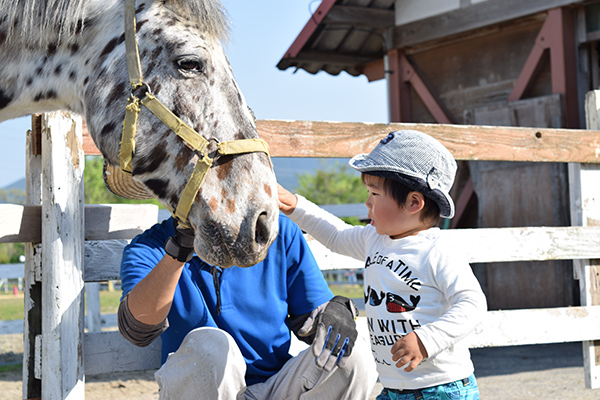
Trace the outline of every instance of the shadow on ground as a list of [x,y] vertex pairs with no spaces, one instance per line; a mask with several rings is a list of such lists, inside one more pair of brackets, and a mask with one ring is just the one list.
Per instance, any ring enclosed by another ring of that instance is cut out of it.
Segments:
[[534,345],[472,349],[471,355],[475,368],[475,373],[477,377],[481,377],[513,374],[523,372],[532,372],[560,368],[579,367],[583,366],[583,355],[582,344],[580,342],[566,343]]

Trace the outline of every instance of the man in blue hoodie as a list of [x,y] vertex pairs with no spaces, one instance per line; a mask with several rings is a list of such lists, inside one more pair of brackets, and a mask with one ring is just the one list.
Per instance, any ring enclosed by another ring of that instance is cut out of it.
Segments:
[[[285,216],[280,215],[278,236],[263,261],[249,268],[235,267],[224,269],[207,264],[193,253],[193,231],[176,226],[172,218],[156,225],[133,240],[124,250],[121,268],[123,296],[119,309],[119,328],[124,337],[136,345],[144,346],[162,336],[162,366],[155,375],[159,386],[160,399],[310,399],[364,399],[369,396],[377,378],[374,362],[366,338],[357,337],[355,322],[357,311],[351,300],[332,294],[299,228]],[[292,333],[312,346],[294,357],[289,354]]]

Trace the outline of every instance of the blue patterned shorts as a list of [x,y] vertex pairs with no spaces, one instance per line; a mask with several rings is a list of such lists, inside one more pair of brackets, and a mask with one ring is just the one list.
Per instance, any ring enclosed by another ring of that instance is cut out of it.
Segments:
[[460,380],[428,388],[412,390],[400,390],[384,388],[381,393],[377,396],[376,400],[479,400],[479,392],[475,376],[471,375],[470,377]]

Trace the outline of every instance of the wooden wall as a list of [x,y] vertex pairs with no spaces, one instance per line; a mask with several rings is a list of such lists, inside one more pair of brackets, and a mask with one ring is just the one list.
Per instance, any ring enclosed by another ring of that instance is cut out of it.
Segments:
[[[405,50],[407,57],[442,105],[453,122],[458,124],[560,128],[564,126],[564,114],[560,95],[553,95],[549,59],[544,59],[526,99],[508,104],[508,98],[533,46],[546,15],[538,15],[486,28],[462,37],[446,38]],[[567,166],[563,163],[515,163],[471,161],[460,163],[463,183],[466,176],[472,180],[476,199],[472,201],[459,227],[477,227],[566,226],[570,224],[569,216]],[[475,264],[474,270],[486,293],[490,309],[505,309],[551,307],[574,305],[578,303],[577,288],[573,281],[572,268],[569,261],[507,262],[501,269],[488,264]],[[436,122],[417,94],[411,91],[412,121],[430,123]]]
[[[407,49],[406,55],[432,90],[438,97],[456,123],[465,123],[463,116],[464,111],[473,108],[501,104],[505,104],[517,78],[535,42],[536,37],[544,21],[537,17],[527,19],[520,22],[482,31],[479,34],[462,39],[458,38],[437,41],[431,44]],[[416,122],[435,122],[424,106],[413,97],[412,119]],[[534,96],[551,94],[550,82],[540,75],[538,81],[543,81],[533,89]]]

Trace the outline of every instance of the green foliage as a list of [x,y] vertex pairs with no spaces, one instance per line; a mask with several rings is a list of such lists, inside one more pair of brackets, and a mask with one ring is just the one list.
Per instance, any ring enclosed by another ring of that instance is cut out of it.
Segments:
[[115,195],[106,188],[103,177],[103,158],[99,156],[86,156],[86,160],[84,172],[84,198],[86,204],[155,204],[162,207],[158,201],[154,199],[150,200],[136,200],[126,199]]
[[0,264],[13,263],[19,263],[19,257],[24,254],[24,243],[0,243]]
[[[334,167],[328,170],[324,169],[317,170],[315,174],[307,173],[298,175],[298,188],[296,192],[316,204],[321,205],[342,204],[363,203],[366,201],[368,194],[362,182],[359,174],[348,166],[336,162]],[[354,225],[363,224],[355,217],[341,218],[346,222]]]
[[360,203],[365,201],[367,197],[367,191],[362,183],[359,175],[347,165],[336,163],[334,167],[329,170],[323,169],[317,170],[315,174],[306,173],[298,176],[298,187],[297,192],[318,205],[339,204]]

